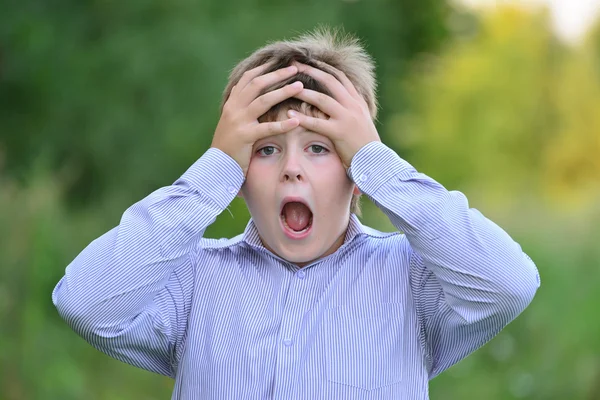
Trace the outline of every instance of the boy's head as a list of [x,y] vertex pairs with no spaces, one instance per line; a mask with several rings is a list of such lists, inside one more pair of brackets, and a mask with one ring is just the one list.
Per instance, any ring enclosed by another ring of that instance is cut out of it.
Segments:
[[[359,200],[360,192],[347,176],[346,171],[331,142],[323,136],[298,127],[288,133],[263,139],[255,144],[242,193],[265,246],[283,258],[301,265],[332,253],[342,244],[351,212],[360,214]],[[236,66],[230,76],[223,98],[223,105],[245,72],[264,64],[269,64],[266,73],[291,65],[295,61],[318,68],[335,76],[329,66],[336,68],[346,75],[366,102],[373,120],[377,114],[376,87],[373,62],[355,38],[322,29],[293,40],[274,42],[256,51]],[[315,107],[295,98],[291,98],[273,107],[259,119],[260,123],[287,119],[286,112],[291,109],[314,117],[327,119],[329,117]],[[300,73],[267,89],[265,93],[300,80],[305,88],[331,95],[323,85],[306,74]]]

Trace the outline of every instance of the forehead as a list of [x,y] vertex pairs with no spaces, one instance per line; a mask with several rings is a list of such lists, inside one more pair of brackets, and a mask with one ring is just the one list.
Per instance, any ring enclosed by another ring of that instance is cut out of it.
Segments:
[[[269,138],[288,139],[296,138],[307,139],[317,139],[329,142],[328,138],[320,134],[313,131],[308,130],[301,126],[299,126],[286,133],[273,136]],[[287,112],[291,107],[286,107],[279,110],[274,119],[274,121],[280,121],[288,119]],[[305,113],[305,114],[315,118],[324,118],[324,114],[319,111],[315,112],[310,112],[310,110],[305,109],[303,110],[295,110],[297,111]]]
[[310,130],[305,129],[304,127],[299,126],[289,131],[281,134],[275,135],[262,139],[261,142],[264,141],[274,140],[282,142],[288,141],[303,141],[316,140],[327,143],[330,143],[329,139],[325,136]]

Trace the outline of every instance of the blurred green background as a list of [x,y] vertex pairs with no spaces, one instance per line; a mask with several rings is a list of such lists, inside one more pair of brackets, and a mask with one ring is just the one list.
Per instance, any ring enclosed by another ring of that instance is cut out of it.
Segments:
[[[232,66],[267,41],[290,37],[321,24],[340,26],[362,38],[377,62],[381,111],[378,126],[383,140],[422,171],[452,189],[463,191],[477,209],[506,229],[538,264],[543,284],[531,306],[493,341],[431,382],[431,399],[600,399],[600,264],[600,26],[591,29],[580,41],[567,44],[555,35],[548,10],[505,3],[477,11],[440,0],[303,1],[279,0],[130,1],[4,0],[0,8],[0,400],[47,399],[170,399],[173,381],[115,361],[94,350],[60,320],[49,295],[68,264],[86,244],[116,224],[125,208],[157,188],[171,183],[208,148],[217,121],[220,95]],[[213,237],[232,236],[242,231],[249,216],[243,202],[236,198],[229,213],[223,213],[206,234]],[[366,201],[363,222],[382,230],[394,229],[382,213]]]

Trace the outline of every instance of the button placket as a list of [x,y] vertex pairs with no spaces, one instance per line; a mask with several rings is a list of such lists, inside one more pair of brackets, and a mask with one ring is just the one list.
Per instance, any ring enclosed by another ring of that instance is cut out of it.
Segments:
[[[277,362],[275,377],[275,383],[274,398],[289,398],[289,394],[284,391],[288,388],[294,388],[298,383],[297,378],[306,366],[302,361],[306,356],[306,344],[311,342],[312,336],[309,335],[315,332],[315,328],[319,322],[317,307],[323,295],[326,283],[319,281],[318,276],[329,268],[333,258],[328,261],[323,260],[301,268],[287,262],[287,273],[285,278],[287,291],[285,297],[276,348]],[[287,339],[291,339],[293,343],[289,346],[283,342]]]
[[[298,272],[288,275],[289,282],[289,286],[280,326],[279,335],[279,340],[277,354],[277,367],[275,377],[275,390],[284,392],[293,384],[293,377],[297,375],[298,371],[298,361],[303,349],[299,345],[302,339],[299,334],[305,314],[306,304],[306,295],[305,290],[306,282],[302,281]],[[279,398],[276,394],[273,398]]]
[[292,347],[295,343],[295,339],[301,326],[304,315],[306,296],[303,294],[305,286],[304,280],[308,274],[304,271],[299,269],[294,275],[290,283],[288,294],[280,329],[280,340],[284,347]]

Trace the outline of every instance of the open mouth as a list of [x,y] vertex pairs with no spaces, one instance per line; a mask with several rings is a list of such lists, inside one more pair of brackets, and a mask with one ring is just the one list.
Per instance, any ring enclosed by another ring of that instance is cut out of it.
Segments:
[[280,219],[285,233],[294,239],[304,237],[311,230],[313,223],[313,214],[309,207],[304,202],[293,200],[295,201],[289,201],[284,203],[280,214]]

